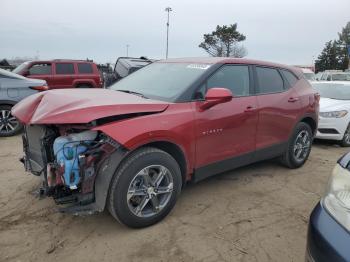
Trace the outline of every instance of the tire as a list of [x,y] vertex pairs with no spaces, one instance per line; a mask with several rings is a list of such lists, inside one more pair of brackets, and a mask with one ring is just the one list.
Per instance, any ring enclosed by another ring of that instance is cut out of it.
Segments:
[[299,122],[296,126],[291,137],[289,139],[287,148],[285,152],[281,157],[281,163],[290,168],[298,168],[302,166],[306,161],[311,151],[313,136],[311,128],[309,125],[303,122]]
[[13,136],[21,132],[23,127],[21,123],[14,117],[11,114],[11,110],[12,106],[6,105],[0,105],[0,137],[6,137]]
[[77,88],[92,88],[92,86],[87,84],[80,84],[82,85],[78,85]]
[[[113,177],[109,191],[108,208],[113,217],[122,223],[133,228],[140,228],[149,226],[158,222],[168,215],[176,203],[177,198],[181,191],[182,179],[180,168],[177,162],[172,156],[165,152],[156,148],[148,147],[137,150],[132,153],[123,161]],[[163,177],[157,181],[156,177]]]
[[350,123],[349,123],[346,130],[345,131],[343,138],[340,142],[340,145],[343,147],[350,147]]

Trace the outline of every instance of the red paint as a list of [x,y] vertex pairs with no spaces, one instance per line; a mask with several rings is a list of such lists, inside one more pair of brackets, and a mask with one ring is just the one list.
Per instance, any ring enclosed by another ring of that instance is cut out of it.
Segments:
[[[151,142],[160,141],[166,141],[176,144],[184,153],[187,164],[187,178],[189,179],[194,169],[216,162],[288,141],[294,127],[303,117],[310,116],[317,122],[318,106],[318,99],[310,85],[306,80],[301,78],[294,87],[284,92],[280,93],[242,97],[233,97],[229,90],[221,88],[214,88],[207,92],[206,101],[198,101],[183,103],[170,103],[142,98],[134,95],[108,90],[57,90],[44,92],[28,97],[14,107],[12,113],[22,122],[26,124],[84,124],[103,117],[142,112],[153,112],[154,114],[145,115],[113,122],[93,128],[108,135],[127,148],[132,150]],[[289,69],[299,76],[301,72],[297,69],[273,64],[241,59],[210,59],[205,58],[194,62],[236,63],[270,65]],[[188,60],[171,60],[168,62],[192,62]]]
[[[101,76],[96,64],[90,61],[82,60],[61,60],[38,61],[33,61],[31,62],[19,72],[16,73],[25,76],[29,78],[40,79],[46,80],[49,89],[53,89],[72,88],[79,87],[79,85],[89,86],[93,88],[102,88],[102,84],[103,85]],[[51,72],[47,74],[42,74],[30,75],[29,71],[31,67],[38,64],[51,64]],[[73,64],[74,70],[74,74],[56,74],[56,67],[57,63],[62,64],[66,63]],[[80,73],[78,69],[78,64],[87,64],[91,65],[92,71],[91,73]]]

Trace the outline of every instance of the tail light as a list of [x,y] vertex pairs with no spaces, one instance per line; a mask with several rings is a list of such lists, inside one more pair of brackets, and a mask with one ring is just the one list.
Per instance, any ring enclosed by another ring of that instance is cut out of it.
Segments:
[[314,96],[316,101],[319,102],[320,100],[320,94],[319,93],[315,93]]
[[40,86],[30,86],[29,88],[40,92],[41,91],[47,91],[49,89],[47,85],[44,85]]

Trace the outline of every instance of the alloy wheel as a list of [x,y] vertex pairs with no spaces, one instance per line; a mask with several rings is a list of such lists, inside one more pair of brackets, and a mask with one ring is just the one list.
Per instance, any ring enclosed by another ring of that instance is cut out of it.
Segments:
[[309,152],[311,145],[311,138],[309,134],[306,130],[301,130],[303,131],[300,131],[295,140],[294,146],[293,150],[295,159],[298,161],[303,161],[307,156]]
[[4,134],[8,134],[13,132],[18,129],[19,124],[18,120],[13,116],[11,115],[11,111],[6,109],[2,109],[0,112],[0,133]]
[[169,202],[173,192],[173,179],[172,175],[169,170],[165,167],[161,165],[152,165],[142,169],[142,170],[138,172],[131,182],[128,189],[127,194],[127,203],[130,210],[133,214],[139,217],[150,217],[159,213]]

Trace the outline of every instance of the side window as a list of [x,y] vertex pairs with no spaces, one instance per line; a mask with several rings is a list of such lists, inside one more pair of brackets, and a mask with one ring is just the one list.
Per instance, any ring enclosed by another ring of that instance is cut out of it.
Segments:
[[56,63],[56,74],[74,74],[74,67],[72,63]]
[[93,73],[93,69],[91,64],[87,63],[78,63],[78,72],[82,74],[91,74]]
[[259,88],[259,93],[266,94],[271,93],[282,92],[284,89],[283,80],[281,76],[277,70],[272,68],[260,67],[256,67],[257,79],[258,84]]
[[47,63],[43,63],[41,64],[35,64],[30,67],[29,71],[29,75],[46,75],[51,74],[51,64]]
[[290,86],[294,86],[298,80],[298,79],[294,74],[287,70],[281,70],[281,71],[283,75],[287,80],[290,85]]
[[248,66],[244,65],[227,65],[222,67],[211,76],[209,78],[207,81],[207,89],[215,87],[221,87],[225,88],[230,89],[234,96],[245,96],[249,95],[249,70]]

